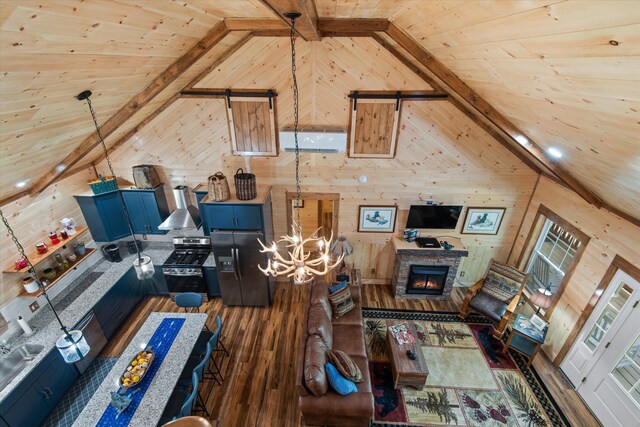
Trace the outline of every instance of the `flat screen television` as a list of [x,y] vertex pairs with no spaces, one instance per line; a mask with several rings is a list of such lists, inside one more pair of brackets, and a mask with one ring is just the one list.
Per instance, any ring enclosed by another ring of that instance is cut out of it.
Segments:
[[408,228],[443,229],[455,229],[463,206],[428,205],[411,205],[406,226]]

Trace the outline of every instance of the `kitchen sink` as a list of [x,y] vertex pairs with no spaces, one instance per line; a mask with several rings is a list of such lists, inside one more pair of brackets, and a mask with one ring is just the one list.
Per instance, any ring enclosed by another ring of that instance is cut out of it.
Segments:
[[0,390],[4,389],[26,366],[28,362],[32,360],[43,350],[44,346],[36,344],[26,344],[12,350],[9,354],[0,358]]

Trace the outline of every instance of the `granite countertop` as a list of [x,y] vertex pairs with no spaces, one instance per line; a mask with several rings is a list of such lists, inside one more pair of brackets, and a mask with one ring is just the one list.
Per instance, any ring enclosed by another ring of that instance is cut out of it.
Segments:
[[[70,329],[74,327],[106,294],[116,283],[132,266],[135,255],[128,254],[125,250],[120,250],[124,261],[117,263],[103,263],[107,267],[103,274],[94,282],[72,303],[62,310],[57,311],[64,325]],[[51,350],[55,348],[55,343],[62,333],[51,309],[47,306],[42,308],[40,313],[30,321],[30,326],[35,329],[35,334],[28,338],[21,336],[8,342],[11,348],[16,348],[26,344],[39,344],[45,347],[4,389],[0,390],[0,402],[4,400],[17,386]],[[155,268],[159,268],[169,256],[173,250],[173,245],[156,244],[143,250],[144,254],[150,256]]]
[[124,351],[112,369],[87,404],[73,425],[78,426],[95,426],[111,402],[110,393],[118,389],[118,380],[136,354],[145,347],[163,319],[168,318],[186,318],[185,322],[175,339],[150,384],[128,426],[152,426],[157,424],[174,389],[207,318],[207,314],[169,313],[154,313],[150,315]]
[[203,264],[203,267],[216,267],[215,257],[213,252],[211,252]]

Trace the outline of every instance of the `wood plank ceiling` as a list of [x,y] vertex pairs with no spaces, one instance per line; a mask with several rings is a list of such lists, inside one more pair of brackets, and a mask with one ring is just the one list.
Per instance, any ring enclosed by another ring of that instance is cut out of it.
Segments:
[[[318,20],[338,18],[388,18],[398,29],[403,30],[541,148],[558,148],[564,156],[557,163],[605,202],[636,218],[640,209],[640,80],[640,3],[621,1],[565,1],[543,0],[484,2],[444,0],[314,0]],[[99,122],[103,123],[200,39],[220,20],[228,18],[255,19],[278,19],[271,8],[278,1],[250,0],[117,1],[117,5],[100,0],[31,2],[26,0],[4,0],[0,6],[0,143],[3,151],[0,161],[0,191],[3,199],[22,190],[15,185],[29,179],[28,187],[53,168],[93,132],[86,107],[72,97],[82,89],[92,89]],[[239,41],[246,41],[246,31],[234,31],[108,138],[108,146],[123,138],[186,85]],[[275,25],[255,30],[282,32],[282,26]],[[94,150],[83,164],[96,160],[100,153]],[[310,1],[297,0],[308,9]],[[379,36],[393,47],[395,41]]]

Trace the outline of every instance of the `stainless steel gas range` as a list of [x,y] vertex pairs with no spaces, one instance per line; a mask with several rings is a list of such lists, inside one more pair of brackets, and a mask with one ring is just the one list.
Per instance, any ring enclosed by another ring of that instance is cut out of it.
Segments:
[[183,237],[172,239],[175,249],[162,266],[162,270],[170,294],[172,298],[178,293],[189,292],[193,292],[202,294],[203,300],[207,300],[210,292],[208,288],[203,269],[203,265],[211,253],[212,249],[210,239],[206,238]]

